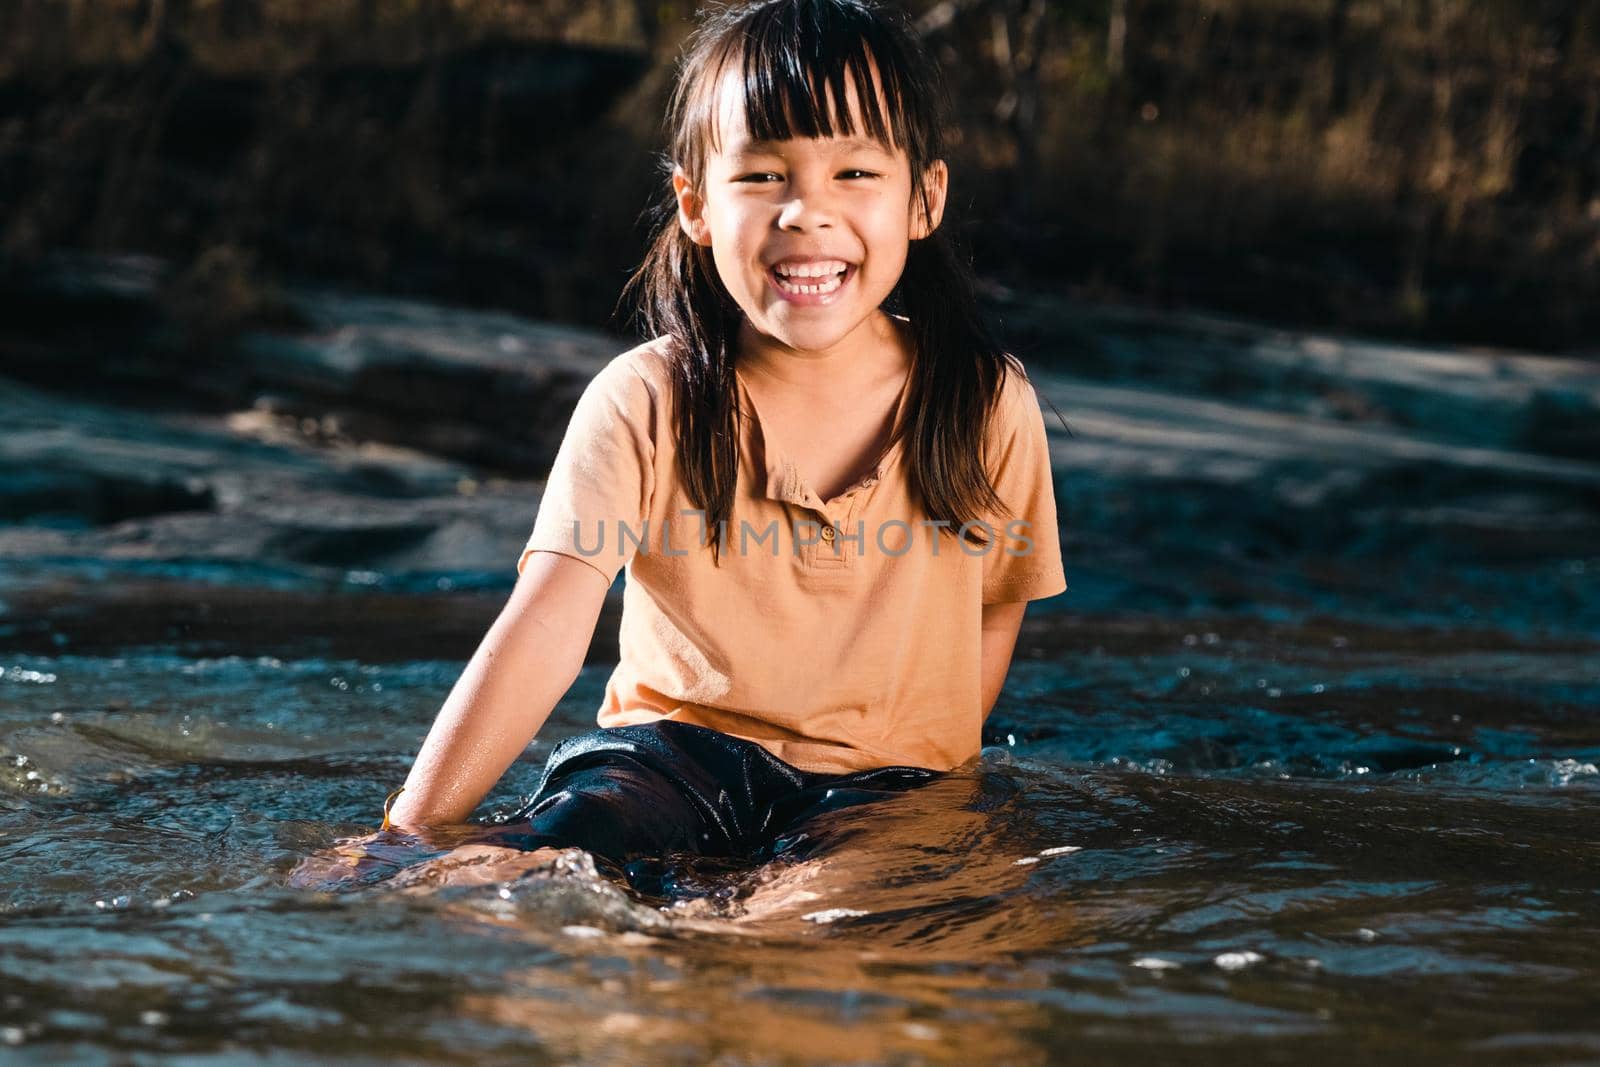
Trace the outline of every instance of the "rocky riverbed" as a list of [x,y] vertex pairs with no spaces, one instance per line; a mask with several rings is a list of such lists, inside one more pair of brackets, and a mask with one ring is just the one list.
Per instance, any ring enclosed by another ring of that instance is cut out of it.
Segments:
[[[571,406],[590,376],[629,341],[581,329],[322,288],[288,291],[284,324],[197,348],[163,310],[159,261],[62,259],[5,294],[11,325],[0,327],[0,536],[7,602],[31,605],[28,617],[7,613],[10,640],[31,648],[35,631],[73,639],[41,621],[29,588],[68,586],[93,599],[137,585],[155,595],[238,597],[242,589],[321,596],[505,590]],[[1600,525],[1600,364],[1585,359],[1415,348],[1370,340],[1281,331],[1232,320],[1148,315],[1012,296],[996,308],[1047,402],[1071,593],[1043,608],[1046,613],[1242,614],[1270,620],[1317,616],[1402,625],[1487,626],[1509,631],[1592,636],[1600,622],[1594,579]],[[65,612],[75,597],[51,594],[49,601]]]
[[[199,344],[163,308],[164,268],[148,260],[60,261],[0,292],[0,854],[0,1043],[43,1062],[176,1056],[402,1062],[1055,1062],[1064,1050],[1100,1062],[1568,1062],[1593,1056],[1600,777],[1600,467],[1596,363],[1502,352],[1439,350],[1011,296],[996,305],[1052,412],[1047,412],[1071,591],[1031,608],[979,761],[922,791],[815,820],[771,861],[755,866],[664,858],[625,892],[573,857],[556,869],[439,888],[433,850],[396,845],[385,855],[406,877],[337,894],[289,886],[289,871],[348,834],[366,834],[507,589],[570,405],[596,368],[630,342],[583,330],[317,287],[285,290],[259,326]],[[514,811],[556,740],[589,728],[617,649],[614,594],[579,679],[479,814]]]

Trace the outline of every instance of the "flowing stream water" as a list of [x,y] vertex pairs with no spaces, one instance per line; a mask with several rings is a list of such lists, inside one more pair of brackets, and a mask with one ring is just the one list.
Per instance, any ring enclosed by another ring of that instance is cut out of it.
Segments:
[[[0,675],[1,1038],[18,1053],[106,1062],[172,1053],[241,1060],[332,1056],[379,1061],[728,1062],[1045,1062],[1058,1057],[1190,1062],[1248,1050],[1268,1061],[1409,1060],[1527,1063],[1600,1059],[1594,944],[1600,931],[1600,737],[1591,716],[1600,699],[1593,645],[1513,643],[1493,634],[1135,619],[1085,620],[1057,612],[1032,625],[977,763],[923,789],[817,819],[777,858],[762,865],[669,859],[656,897],[627,892],[572,853],[564,864],[477,886],[430,885],[426,878],[307,890],[288,885],[293,867],[346,835],[367,834],[457,671],[458,661],[310,655],[317,627],[268,656],[147,649],[12,657]],[[489,819],[531,789],[551,742],[589,727],[609,668],[589,666],[544,733],[485,806]],[[368,594],[304,599],[304,616],[349,627]],[[394,866],[427,871],[440,850],[395,848]]]

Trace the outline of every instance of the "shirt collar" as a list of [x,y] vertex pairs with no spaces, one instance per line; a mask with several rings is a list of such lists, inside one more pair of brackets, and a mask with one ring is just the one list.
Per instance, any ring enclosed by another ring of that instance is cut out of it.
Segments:
[[[735,378],[739,390],[741,410],[751,422],[751,431],[746,439],[753,447],[753,460],[758,478],[764,477],[763,492],[766,498],[801,506],[813,506],[822,502],[809,500],[797,465],[781,451],[781,446],[768,440],[758,408],[740,373],[736,369]],[[875,468],[862,478],[879,481],[901,453],[902,440],[896,438],[880,456]],[[895,415],[897,426],[903,417],[910,381],[909,376],[897,399]]]

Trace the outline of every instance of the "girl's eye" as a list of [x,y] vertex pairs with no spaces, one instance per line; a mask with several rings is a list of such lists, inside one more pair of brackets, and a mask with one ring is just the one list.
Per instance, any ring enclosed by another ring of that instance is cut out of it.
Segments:
[[[783,181],[782,176],[772,172],[754,172],[737,177],[733,180],[737,183],[765,184],[771,181]],[[876,172],[853,168],[840,172],[838,176],[843,179],[872,178],[880,177]]]

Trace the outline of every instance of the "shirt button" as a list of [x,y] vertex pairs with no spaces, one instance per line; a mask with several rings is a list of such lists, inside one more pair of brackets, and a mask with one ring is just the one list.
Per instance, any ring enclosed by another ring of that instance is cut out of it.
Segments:
[[831,543],[833,540],[836,532],[832,526],[824,526],[821,532],[823,540]]

